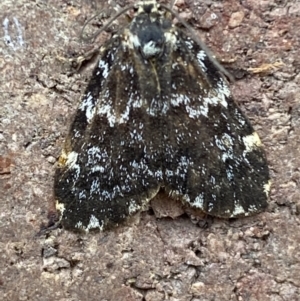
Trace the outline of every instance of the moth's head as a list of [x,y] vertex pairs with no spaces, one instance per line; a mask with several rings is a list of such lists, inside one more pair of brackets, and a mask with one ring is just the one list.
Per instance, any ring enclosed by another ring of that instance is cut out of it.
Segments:
[[156,2],[156,1],[151,0],[147,1],[141,1],[136,4],[134,8],[135,10],[135,16],[132,21],[130,25],[130,31],[132,35],[133,46],[140,51],[144,58],[149,59],[153,57],[157,57],[161,56],[164,51],[166,40],[165,33],[172,27],[172,23],[170,19],[166,17],[166,13],[165,9],[161,8],[159,3]]

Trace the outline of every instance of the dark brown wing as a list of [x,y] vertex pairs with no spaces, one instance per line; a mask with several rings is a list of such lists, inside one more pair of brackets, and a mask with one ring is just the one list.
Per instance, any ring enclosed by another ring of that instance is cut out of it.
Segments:
[[192,207],[198,208],[211,215],[221,217],[234,217],[251,215],[262,211],[267,205],[270,177],[265,155],[259,138],[249,121],[243,114],[232,98],[227,84],[205,53],[200,49],[199,45],[190,38],[181,33],[176,49],[172,54],[172,90],[169,96],[170,100],[170,110],[166,117],[165,126],[166,137],[164,141],[163,162],[164,179],[167,190],[171,196],[182,199]]
[[[105,47],[89,84],[79,106],[63,151],[59,161],[61,165],[56,169],[54,190],[58,208],[61,213],[61,222],[66,229],[89,231],[93,229],[104,229],[110,225],[117,224],[129,216],[142,209],[147,203],[158,191],[162,183],[161,155],[158,147],[161,143],[160,128],[154,112],[161,109],[155,105],[159,101],[153,101],[156,89],[156,75],[151,71],[151,67],[140,61],[142,56],[134,54],[133,50],[124,51],[121,38],[115,38],[110,44]],[[146,79],[139,74],[145,71],[148,75]]]

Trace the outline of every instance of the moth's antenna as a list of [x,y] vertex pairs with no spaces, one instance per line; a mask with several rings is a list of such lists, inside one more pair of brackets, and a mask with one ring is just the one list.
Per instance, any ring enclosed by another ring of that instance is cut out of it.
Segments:
[[87,20],[82,29],[81,34],[80,36],[83,41],[90,41],[93,43],[98,35],[104,31],[110,26],[112,22],[118,18],[120,16],[125,13],[129,10],[134,8],[134,5],[131,5],[127,6],[118,12],[112,17],[110,18],[108,22],[97,31],[92,37],[84,38],[83,35],[84,30],[87,25],[94,19],[101,14],[104,10],[101,10],[100,12],[89,19]]
[[209,49],[205,44],[205,43],[201,41],[202,40],[198,38],[194,31],[189,24],[185,21],[172,9],[166,6],[167,5],[160,4],[161,8],[162,7],[172,14],[180,23],[184,25],[185,28],[189,30],[190,35],[206,53],[208,57],[218,70],[228,77],[231,82],[234,82],[234,77],[217,61],[214,57]]

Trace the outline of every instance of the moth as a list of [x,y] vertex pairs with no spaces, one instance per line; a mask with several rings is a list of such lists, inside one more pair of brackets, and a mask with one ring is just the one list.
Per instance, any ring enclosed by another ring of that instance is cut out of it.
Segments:
[[80,231],[103,230],[119,224],[133,214],[146,208],[148,203],[161,190],[171,197],[212,216],[230,218],[253,215],[266,209],[270,185],[269,170],[262,144],[253,127],[232,98],[227,82],[219,68],[187,28],[179,28],[173,24],[171,10],[154,0],[136,2],[133,6],[134,15],[130,23],[111,38],[99,51],[99,59],[78,107],[63,148],[54,177],[54,193],[61,224],[67,229]]

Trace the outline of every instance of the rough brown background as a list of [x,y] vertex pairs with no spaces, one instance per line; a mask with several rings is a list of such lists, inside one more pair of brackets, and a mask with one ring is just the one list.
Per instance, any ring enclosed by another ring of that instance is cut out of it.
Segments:
[[[136,216],[131,222],[112,231],[84,236],[57,229],[46,235],[36,236],[41,223],[47,221],[47,213],[51,207],[54,164],[62,146],[69,122],[90,73],[90,68],[69,77],[66,72],[67,60],[89,49],[90,45],[79,43],[79,36],[84,22],[103,6],[104,1],[73,0],[32,1],[20,0],[1,0],[0,9],[0,71],[0,300],[59,300],[63,301],[84,300],[130,301],[179,300],[228,300],[267,301],[300,300],[300,229],[299,214],[300,156],[300,0],[275,0],[177,1],[177,7],[181,14],[203,38],[221,61],[240,79],[231,85],[235,98],[253,123],[264,143],[270,165],[273,182],[270,205],[267,211],[254,217],[232,221],[215,219],[209,228],[201,228],[184,215],[175,219],[167,218],[158,219],[149,211]],[[95,22],[90,27],[91,32],[98,30]]]

